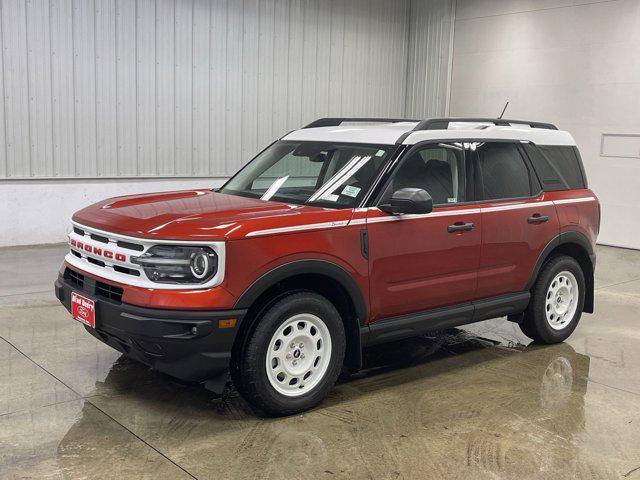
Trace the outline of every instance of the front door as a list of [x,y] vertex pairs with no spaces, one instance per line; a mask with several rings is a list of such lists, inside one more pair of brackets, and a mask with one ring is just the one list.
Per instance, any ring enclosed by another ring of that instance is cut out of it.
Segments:
[[477,271],[479,263],[482,230],[480,208],[470,203],[474,198],[473,165],[467,162],[463,146],[454,144],[429,144],[415,146],[404,158],[393,173],[378,204],[385,203],[393,192],[402,188],[422,188],[432,196],[434,203],[433,213],[417,215],[390,215],[373,206],[367,212],[367,227],[369,239],[371,320],[422,311],[467,302],[473,299],[476,291]]

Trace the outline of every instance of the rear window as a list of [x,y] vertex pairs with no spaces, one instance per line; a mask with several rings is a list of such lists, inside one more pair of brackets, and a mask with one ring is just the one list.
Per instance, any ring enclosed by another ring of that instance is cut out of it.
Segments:
[[530,144],[525,144],[524,147],[542,184],[544,190],[549,191],[587,188],[583,173],[581,162],[575,147],[569,146],[538,146]]

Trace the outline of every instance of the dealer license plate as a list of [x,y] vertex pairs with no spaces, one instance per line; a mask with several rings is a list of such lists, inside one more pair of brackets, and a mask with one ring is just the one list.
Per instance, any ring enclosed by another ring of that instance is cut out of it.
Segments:
[[71,301],[72,313],[73,318],[95,329],[95,301],[87,298],[72,291]]

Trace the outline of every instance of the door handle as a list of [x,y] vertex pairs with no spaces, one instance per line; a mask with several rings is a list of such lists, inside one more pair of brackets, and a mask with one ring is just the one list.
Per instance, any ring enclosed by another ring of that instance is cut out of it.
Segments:
[[536,223],[543,223],[548,221],[549,217],[545,215],[535,214],[534,215],[530,217],[526,220],[531,224]]
[[456,222],[455,224],[451,225],[449,225],[447,229],[449,233],[453,233],[461,231],[469,231],[473,229],[474,227],[474,223],[469,222],[471,223]]

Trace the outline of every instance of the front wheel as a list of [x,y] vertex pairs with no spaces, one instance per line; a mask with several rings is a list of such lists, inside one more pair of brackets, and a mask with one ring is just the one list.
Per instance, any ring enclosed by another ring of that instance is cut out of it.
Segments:
[[560,255],[553,258],[546,263],[539,274],[532,291],[532,296],[520,327],[524,334],[538,342],[550,344],[564,341],[575,329],[580,319],[583,310],[585,294],[585,284],[584,275],[580,266],[574,258],[564,255]]
[[286,296],[275,303],[261,315],[242,352],[239,352],[232,369],[236,386],[245,399],[268,414],[276,416],[292,414],[309,409],[322,401],[334,384],[342,368],[346,344],[344,328],[340,315],[332,303],[322,296],[312,292],[297,292]]

